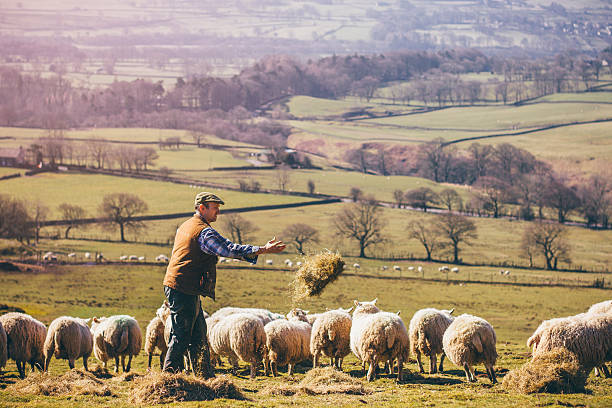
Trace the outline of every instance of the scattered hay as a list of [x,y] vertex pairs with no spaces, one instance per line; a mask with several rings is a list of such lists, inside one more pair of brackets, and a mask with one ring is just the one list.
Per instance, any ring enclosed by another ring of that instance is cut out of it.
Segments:
[[137,378],[142,376],[138,374],[133,372],[129,372],[127,373],[123,373],[123,374],[112,378],[112,381],[120,383],[121,382],[131,382],[135,380]]
[[263,390],[263,395],[272,395],[291,396],[300,393],[308,395],[340,394],[363,395],[370,394],[372,391],[364,386],[360,380],[356,379],[345,373],[337,370],[331,367],[317,368],[308,371],[300,383],[296,385],[290,385],[286,384],[268,387]]
[[66,396],[83,395],[110,396],[114,395],[108,386],[91,373],[77,369],[72,369],[65,374],[58,377],[43,373],[34,373],[10,386],[10,389],[18,394],[28,394],[50,396]]
[[245,399],[240,391],[227,376],[222,376],[207,380],[204,380],[183,374],[157,373],[152,372],[134,380],[129,400],[131,403],[146,404],[162,404],[180,401],[201,401],[212,400],[216,398],[224,398],[241,400]]
[[505,388],[526,394],[546,392],[547,393],[569,393],[584,392],[587,378],[587,373],[581,368],[575,355],[564,348],[556,348],[548,352],[544,353],[534,358],[521,367],[511,371],[504,377],[503,384]]
[[107,369],[102,366],[95,364],[97,365],[90,366],[90,368],[89,372],[97,378],[100,379],[106,379],[113,378],[113,376]]
[[344,262],[339,253],[334,253],[327,251],[309,257],[305,257],[303,264],[297,272],[294,281],[290,284],[293,288],[293,302],[296,303],[309,297],[319,295],[328,284],[336,280],[343,270],[344,266]]

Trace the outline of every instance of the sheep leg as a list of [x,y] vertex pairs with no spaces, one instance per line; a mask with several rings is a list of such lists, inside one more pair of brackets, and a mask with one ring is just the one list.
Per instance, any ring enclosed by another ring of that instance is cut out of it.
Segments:
[[83,363],[84,369],[85,371],[89,371],[88,368],[88,356],[83,356]]
[[237,358],[234,356],[230,356],[229,359],[229,361],[232,367],[232,371],[233,375],[237,375],[239,366]]
[[317,352],[315,352],[313,356],[313,368],[317,368],[319,363],[319,353]]
[[421,358],[421,354],[420,351],[417,350],[416,353],[416,357],[420,373],[424,373],[424,368],[422,364]]
[[463,367],[466,374],[467,380],[470,382],[474,382],[476,381],[472,372],[468,364],[466,363],[464,363]]
[[495,373],[494,368],[493,366],[489,366],[488,368],[487,366],[487,371],[489,375],[489,377],[492,383],[493,384],[497,383],[496,377]]
[[251,362],[250,367],[250,378],[252,379],[256,377],[257,375],[257,361],[253,361],[255,362]]
[[163,365],[165,360],[166,352],[167,351],[162,351],[160,354],[160,366],[163,370]]
[[400,383],[403,379],[403,361],[402,357],[398,357],[397,363],[398,363],[398,380]]
[[129,354],[128,359],[128,361],[126,369],[123,371],[128,372],[129,372],[131,368],[132,356],[132,354]]
[[336,361],[337,361],[337,369],[341,371],[342,371],[343,358],[339,357],[338,357]]
[[25,377],[25,362],[17,361],[16,360],[16,365],[18,370],[20,379],[24,379]]
[[430,374],[434,374],[437,373],[437,357],[435,353],[431,352],[430,357]]
[[152,359],[153,355],[152,354],[154,353],[149,353],[148,356],[148,365],[147,370],[150,370],[152,365]]
[[443,363],[445,356],[444,352],[443,354],[442,352],[439,366],[438,370],[441,374],[443,371]]
[[605,376],[605,378],[609,378],[610,377],[610,373],[606,365],[604,364],[603,364],[597,368],[596,366],[596,376],[597,374]]
[[74,369],[75,367],[75,361],[74,359],[70,359],[68,360],[70,369]]
[[125,371],[126,373],[125,360],[125,355],[121,355],[121,367],[124,373]]
[[119,369],[119,356],[116,356],[115,358],[115,362],[114,373],[118,373]]
[[293,364],[288,364],[288,375],[291,376],[293,375]]

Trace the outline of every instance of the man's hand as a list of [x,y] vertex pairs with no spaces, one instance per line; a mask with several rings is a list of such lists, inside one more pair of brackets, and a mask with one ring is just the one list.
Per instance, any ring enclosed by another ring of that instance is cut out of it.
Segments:
[[286,247],[286,246],[282,241],[278,240],[277,241],[275,237],[274,238],[267,242],[265,246],[259,248],[261,249],[256,253],[260,254],[271,253],[278,253],[283,251]]

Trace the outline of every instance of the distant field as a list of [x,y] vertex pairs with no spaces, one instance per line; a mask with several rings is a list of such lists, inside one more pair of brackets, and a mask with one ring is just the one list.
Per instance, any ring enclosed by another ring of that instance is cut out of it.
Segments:
[[[50,218],[59,218],[60,214],[57,207],[62,203],[67,202],[81,206],[87,211],[89,217],[99,216],[97,208],[101,203],[104,195],[111,193],[129,193],[137,195],[147,203],[149,208],[147,214],[159,214],[188,212],[193,210],[193,200],[196,194],[204,188],[194,189],[187,185],[164,182],[100,175],[56,173],[43,173],[30,177],[23,177],[2,181],[0,185],[4,191],[9,191],[15,197],[32,202],[38,201],[49,207],[51,211]],[[310,201],[308,198],[287,196],[271,196],[263,194],[256,194],[231,191],[218,191],[228,204],[223,208],[229,208]]]
[[[374,276],[355,276],[348,272],[326,288],[322,295],[299,305],[315,313],[327,308],[349,307],[354,300],[370,300],[378,296],[378,305],[385,311],[401,311],[401,317],[407,325],[414,312],[424,307],[455,308],[455,314],[470,313],[484,318],[495,327],[499,357],[496,366],[500,382],[507,371],[521,365],[530,358],[524,342],[543,319],[583,312],[592,304],[608,298],[606,290],[535,287],[515,287],[475,284],[464,285],[381,278]],[[537,405],[587,405],[597,407],[609,406],[612,380],[590,376],[585,394],[538,394],[527,396],[506,391],[501,385],[491,386],[483,376],[482,365],[477,365],[478,383],[466,384],[463,371],[446,360],[443,373],[418,375],[413,354],[404,367],[406,379],[401,385],[384,375],[367,385],[375,391],[370,395],[270,396],[262,392],[266,387],[293,384],[303,378],[309,365],[298,365],[294,378],[289,378],[282,369],[279,377],[260,377],[250,381],[244,374],[247,365],[240,362],[240,376],[230,375],[231,380],[250,398],[247,402],[224,400],[205,402],[180,402],[172,405],[184,407],[246,406],[261,407],[307,406],[316,407],[334,406],[347,408],[364,404],[383,407],[393,407],[407,405],[440,407],[452,405],[505,406],[530,407]],[[97,266],[54,267],[43,273],[0,273],[0,284],[6,292],[2,302],[21,308],[46,324],[61,315],[86,317],[119,314],[129,314],[135,317],[143,330],[164,298],[161,288],[164,266]],[[275,312],[286,313],[292,306],[287,288],[294,274],[286,271],[229,269],[221,267],[218,274],[216,303],[207,299],[202,303],[205,310],[212,312],[224,306],[263,307]],[[15,365],[11,360],[0,378],[0,398],[6,407],[38,406],[61,407],[129,407],[128,398],[133,382],[110,379],[102,381],[117,395],[110,397],[83,396],[53,397],[39,395],[17,394],[4,387],[17,381]],[[344,359],[343,370],[355,378],[363,378],[359,361],[351,354]],[[50,376],[57,376],[67,372],[67,361],[53,358],[50,367]],[[145,375],[147,358],[142,351],[131,366],[136,375]],[[100,363],[92,356],[88,361],[92,367]],[[216,370],[218,374],[228,373],[226,365]],[[153,370],[159,370],[157,356],[153,361]]]
[[336,100],[310,97],[304,96],[294,96],[285,104],[291,114],[299,118],[304,118],[338,116],[355,110],[362,109],[372,113],[379,114],[389,111],[399,113],[408,112],[416,108],[408,105],[396,105],[383,104],[372,101],[368,102],[364,99],[349,97]]
[[26,170],[19,168],[0,167],[0,177],[11,175],[19,173],[19,174],[23,174]]

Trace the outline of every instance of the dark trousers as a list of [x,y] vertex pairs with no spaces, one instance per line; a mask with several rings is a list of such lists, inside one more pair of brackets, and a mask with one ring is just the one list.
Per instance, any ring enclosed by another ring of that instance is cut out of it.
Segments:
[[163,370],[170,372],[178,372],[184,369],[184,356],[187,351],[195,373],[206,378],[214,377],[214,373],[211,365],[206,323],[202,311],[199,295],[188,295],[164,285],[164,290],[171,313],[171,330],[168,350],[165,358]]

